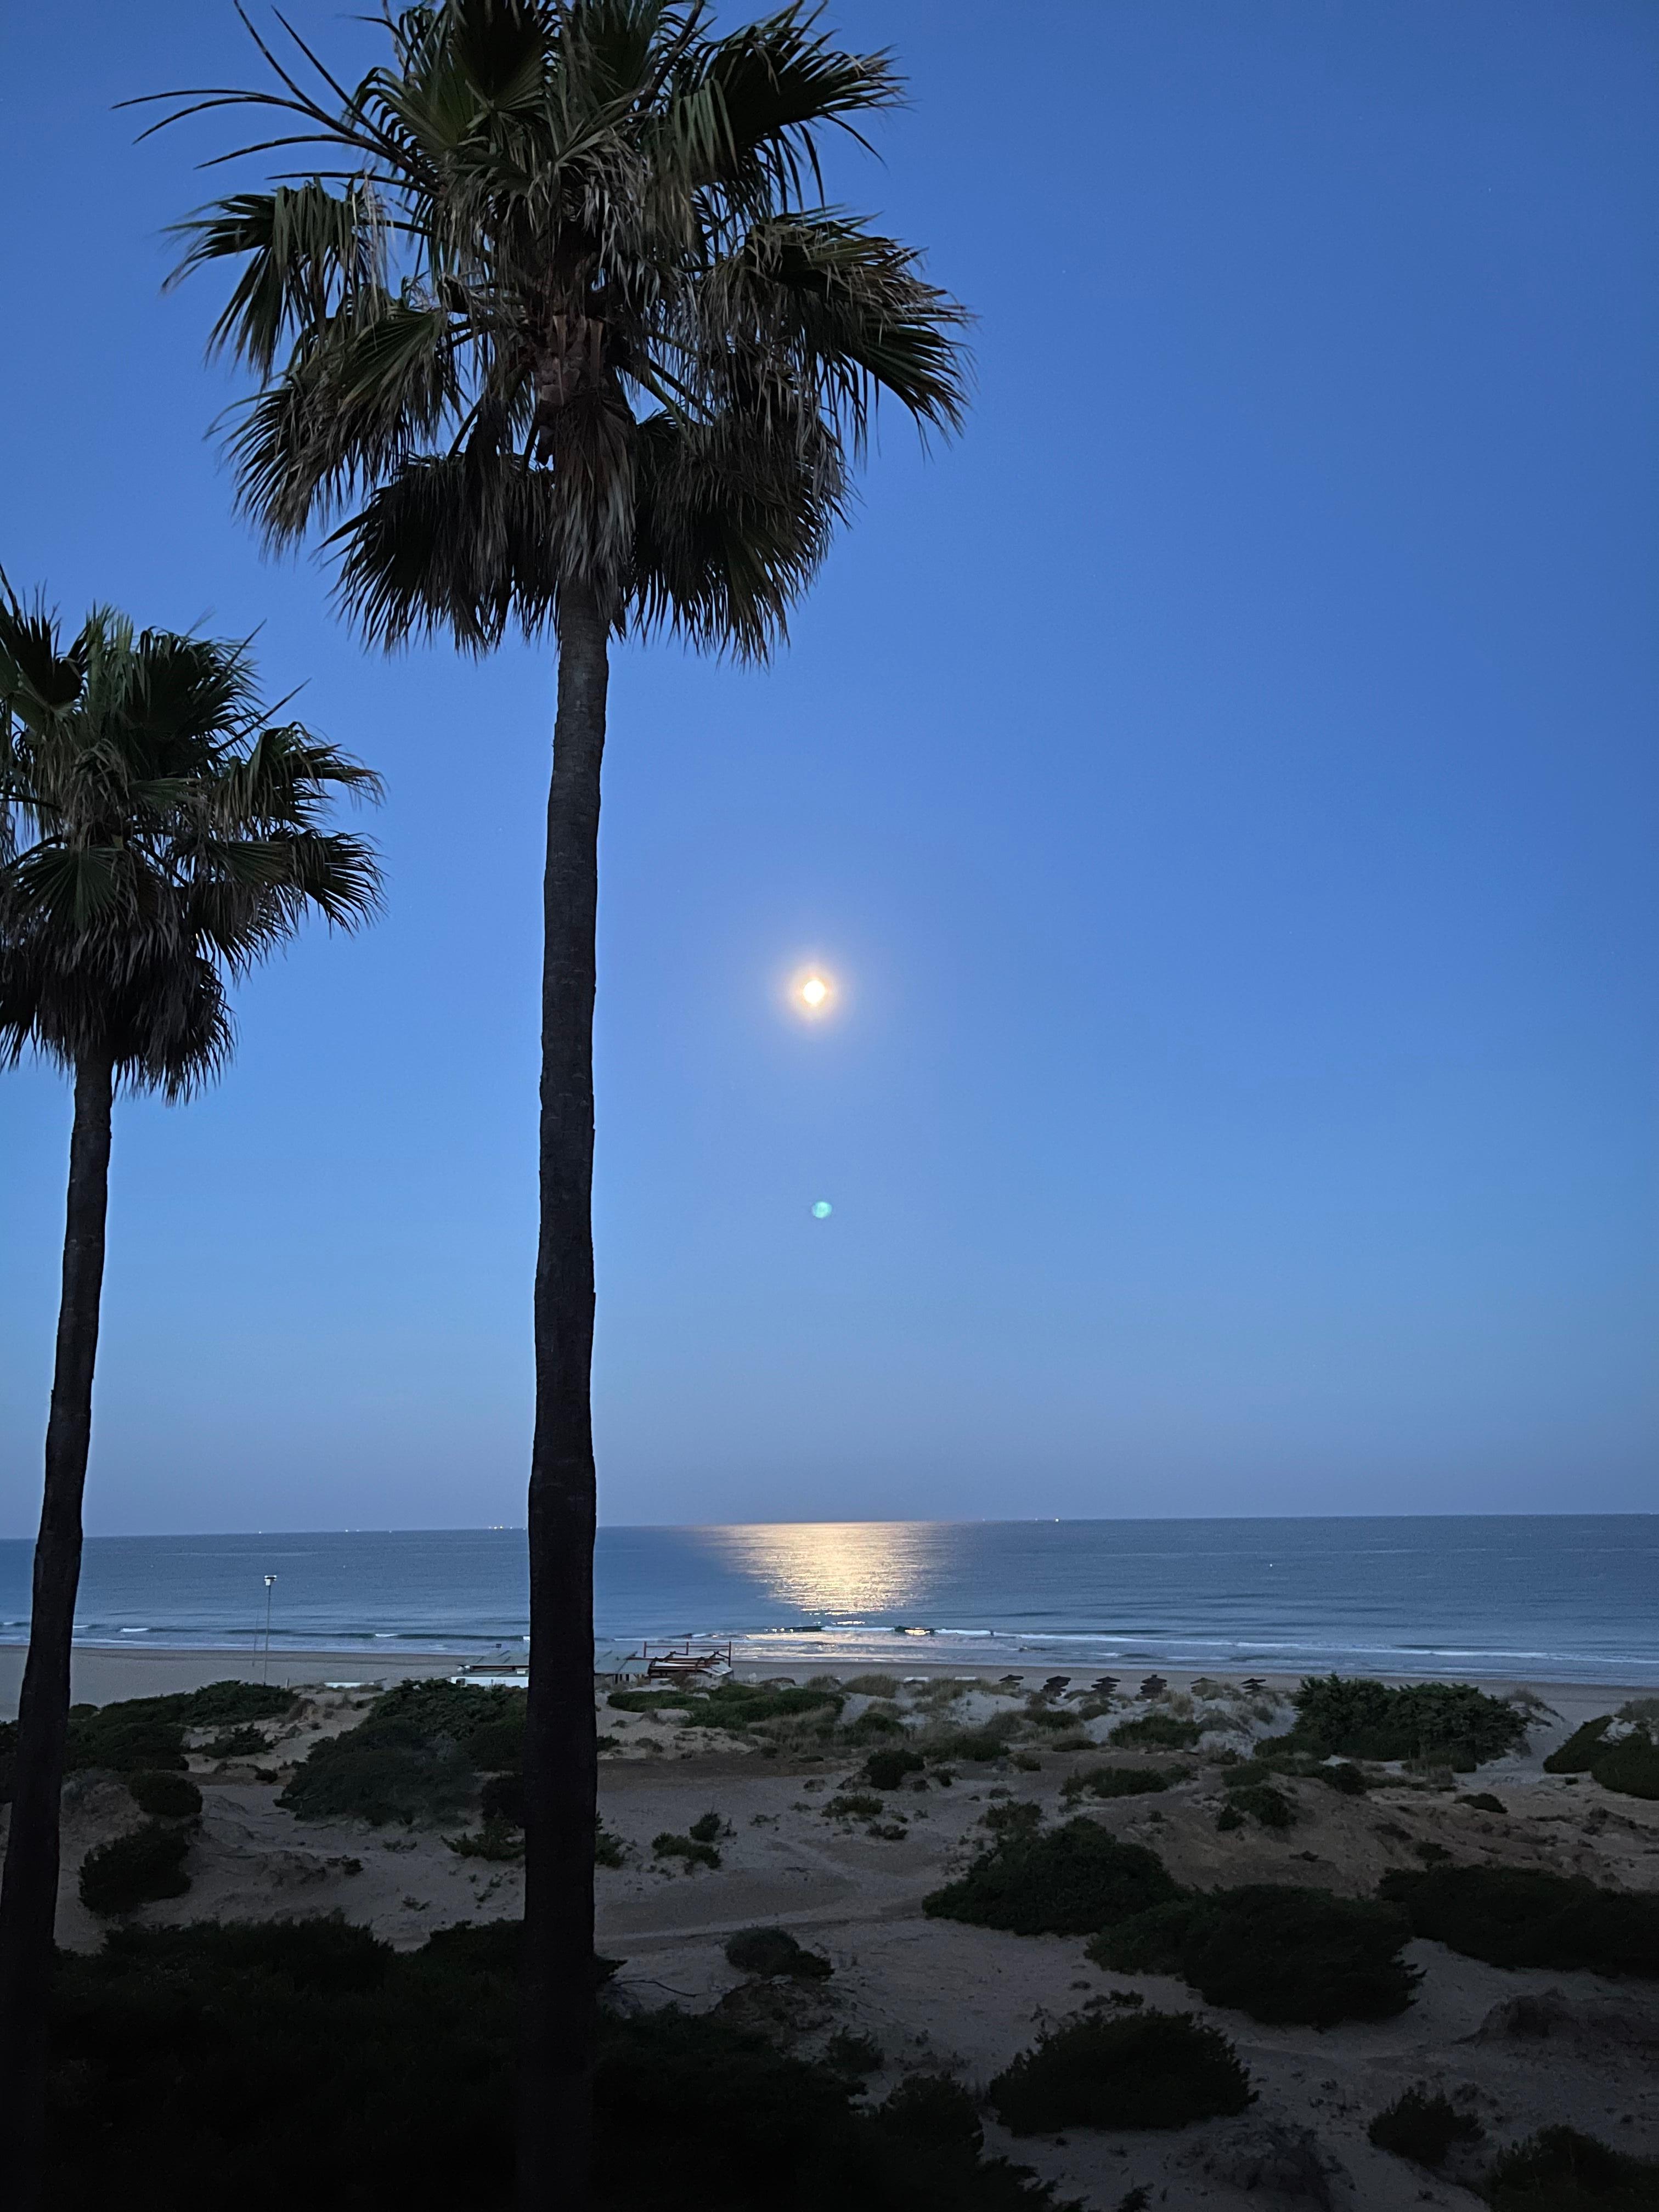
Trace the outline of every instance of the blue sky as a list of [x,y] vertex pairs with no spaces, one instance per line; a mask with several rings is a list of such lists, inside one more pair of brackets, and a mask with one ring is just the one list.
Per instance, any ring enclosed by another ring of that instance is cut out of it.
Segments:
[[[660,647],[617,656],[604,834],[597,1402],[604,1513],[611,1520],[1649,1509],[1656,1448],[1656,192],[1659,21],[1645,1],[1052,0],[1012,13],[986,0],[844,1],[831,15],[852,41],[896,45],[914,99],[835,188],[911,240],[976,313],[977,398],[963,438],[927,458],[895,420],[872,457],[860,513],[774,668],[736,671]],[[553,676],[547,651],[370,658],[333,619],[314,563],[269,564],[235,518],[208,425],[235,386],[201,361],[211,284],[161,297],[166,224],[205,196],[210,130],[135,146],[122,95],[251,70],[228,0],[64,0],[0,24],[0,178],[9,336],[0,352],[0,563],[74,616],[101,598],[152,623],[258,635],[268,679],[386,775],[386,917],[356,942],[313,936],[240,994],[238,1063],[203,1103],[120,1109],[88,1524],[104,1533],[516,1522],[527,1460],[538,854]],[[33,1528],[54,1320],[68,1108],[61,1081],[33,1069],[0,1078],[0,1534]],[[848,986],[837,1018],[807,1031],[779,1006],[780,981],[811,956]],[[295,20],[355,67],[374,35],[345,12],[301,3]]]

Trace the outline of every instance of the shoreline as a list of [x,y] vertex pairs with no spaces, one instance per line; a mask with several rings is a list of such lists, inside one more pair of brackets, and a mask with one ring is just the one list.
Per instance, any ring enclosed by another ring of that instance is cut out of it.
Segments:
[[[378,1690],[405,1679],[447,1675],[482,1659],[478,1652],[410,1646],[375,1652],[327,1648],[250,1652],[246,1646],[131,1649],[98,1644],[76,1644],[71,1662],[72,1700],[101,1705],[186,1690],[223,1680],[264,1680],[294,1687],[339,1686]],[[918,1683],[951,1678],[988,1684],[1018,1675],[1022,1691],[1035,1690],[1066,1668],[1012,1651],[995,1658],[939,1659],[905,1649],[886,1656],[757,1656],[739,1651],[732,1672],[743,1681],[826,1675],[842,1680],[872,1673],[895,1673]],[[1546,1674],[1498,1673],[1449,1667],[1430,1674],[1380,1668],[1338,1670],[1399,1686],[1425,1680],[1467,1682],[1498,1693],[1522,1688],[1541,1698],[1565,1719],[1578,1720],[1654,1692],[1654,1683],[1622,1679],[1560,1680]],[[1139,1659],[1073,1663],[1072,1682],[1115,1671],[1127,1687],[1142,1674],[1158,1674],[1179,1691],[1207,1678],[1241,1679],[1243,1670],[1235,1667],[1198,1667]],[[0,1645],[0,1720],[14,1719],[17,1713],[26,1647]],[[1291,1692],[1312,1668],[1252,1668],[1249,1676],[1277,1691]]]

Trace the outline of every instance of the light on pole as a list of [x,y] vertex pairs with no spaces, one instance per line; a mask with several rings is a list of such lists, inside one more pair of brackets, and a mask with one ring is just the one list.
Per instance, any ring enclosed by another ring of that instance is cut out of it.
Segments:
[[276,1577],[268,1573],[264,1577],[267,1601],[264,1656],[262,1666],[262,1681],[268,1681],[268,1672],[270,1636],[272,1597]]

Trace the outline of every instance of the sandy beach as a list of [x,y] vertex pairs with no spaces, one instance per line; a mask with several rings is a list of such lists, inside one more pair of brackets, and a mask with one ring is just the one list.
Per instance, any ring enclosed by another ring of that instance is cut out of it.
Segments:
[[[1632,2152],[1659,2152],[1659,2010],[1648,1987],[1583,1974],[1501,1970],[1419,1941],[1407,1953],[1424,1977],[1414,2003],[1396,2019],[1328,2029],[1275,2028],[1205,2006],[1178,1980],[1099,1970],[1074,1938],[1023,1937],[925,1916],[921,1903],[986,1844],[985,1814],[997,1806],[1032,1805],[1048,1821],[1081,1811],[1121,1839],[1151,1845],[1180,1882],[1203,1887],[1285,1881],[1368,1896],[1385,1872],[1438,1856],[1574,1873],[1626,1890],[1659,1887],[1659,1805],[1544,1771],[1541,1760],[1582,1720],[1613,1710],[1631,1692],[1618,1686],[1529,1685],[1528,1747],[1450,1781],[1397,1772],[1361,1797],[1293,1780],[1294,1826],[1217,1830],[1223,1777],[1203,1751],[1185,1760],[1188,1778],[1159,1794],[1097,1802],[1061,1796],[1068,1778],[1096,1763],[1112,1720],[1150,1707],[1123,1683],[1117,1711],[1007,1758],[892,1791],[880,1822],[833,1809],[859,1782],[856,1755],[770,1756],[744,1739],[614,1707],[599,1682],[602,1814],[623,1863],[599,1871],[599,1948],[621,1961],[612,1996],[618,2004],[718,2008],[810,2055],[840,2030],[874,2038],[884,2055],[876,2094],[915,2069],[945,2069],[981,2086],[1048,2025],[1123,1995],[1214,2020],[1235,2042],[1259,2095],[1248,2117],[1163,2134],[1075,2129],[1059,2137],[994,2140],[1099,2212],[1144,2185],[1158,2204],[1260,2207],[1279,2201],[1249,2180],[1287,2145],[1326,2179],[1306,2201],[1384,2208],[1474,2203],[1468,2191],[1370,2147],[1368,2119],[1415,2081],[1432,2081],[1477,2112],[1492,2144],[1562,2119]],[[271,1729],[268,1765],[191,1761],[206,1804],[186,1898],[142,1908],[140,1922],[341,1913],[402,1948],[454,1922],[516,1916],[522,1905],[519,1867],[457,1855],[439,1832],[299,1819],[277,1805],[278,1792],[313,1743],[356,1723],[382,1681],[455,1669],[446,1656],[398,1654],[397,1675],[369,1676],[360,1654],[272,1655],[270,1676],[306,1689],[294,1717]],[[59,1941],[74,1948],[96,1946],[105,1927],[81,1905],[76,1878],[87,1850],[137,1822],[131,1795],[118,1778],[87,1771],[67,1784]],[[99,1703],[263,1674],[263,1662],[241,1655],[85,1652],[76,1657],[76,1697]],[[834,1978],[811,1985],[748,1983],[725,1961],[725,1938],[755,1923],[785,1926],[834,1961]],[[968,1724],[1015,1711],[1044,1678],[1030,1669],[1020,1681],[982,1676],[957,1692],[951,1714]],[[685,1869],[652,1854],[653,1838],[718,1814],[720,1867]],[[1291,1717],[1271,1680],[1249,1698],[1229,1684],[1242,1743]],[[883,1703],[890,1711],[937,1711],[946,1670],[915,1668]],[[21,1654],[0,1654],[0,1711],[13,1711]],[[1171,1672],[1158,1701],[1179,1705],[1192,1681]],[[1158,1754],[1112,1749],[1115,1763],[1156,1765]],[[844,1720],[872,1702],[852,1694]]]

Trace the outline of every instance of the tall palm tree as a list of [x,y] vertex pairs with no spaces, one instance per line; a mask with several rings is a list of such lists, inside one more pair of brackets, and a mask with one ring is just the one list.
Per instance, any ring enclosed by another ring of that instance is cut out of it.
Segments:
[[375,793],[370,772],[262,707],[245,649],[200,638],[148,630],[99,609],[66,646],[54,617],[24,607],[0,579],[0,1066],[33,1049],[64,1068],[74,1085],[66,1235],[28,1648],[21,1701],[10,1828],[0,1888],[0,2079],[6,2086],[8,2203],[32,2211],[41,2202],[48,1994],[58,1879],[60,1796],[104,1254],[112,1099],[120,1086],[183,1099],[222,1071],[234,1044],[226,986],[295,933],[309,912],[349,928],[376,902],[377,865],[363,840],[323,829],[331,793]]
[[322,148],[270,188],[227,197],[186,223],[183,272],[227,261],[241,266],[212,335],[259,380],[230,437],[241,505],[278,544],[331,524],[343,607],[381,645],[438,631],[480,653],[514,627],[556,637],[558,678],[544,873],[539,1237],[534,1294],[536,1409],[529,1494],[531,1614],[520,2203],[584,2203],[589,2157],[595,1747],[592,1693],[592,1555],[597,1505],[589,1395],[594,1297],[591,1210],[597,842],[611,640],[668,629],[699,647],[763,657],[824,556],[877,397],[888,394],[924,428],[954,425],[962,406],[961,309],[921,277],[914,253],[823,202],[819,141],[899,98],[890,58],[837,49],[799,3],[718,38],[703,0],[443,0],[389,17],[390,59],[348,88],[296,35],[280,52],[254,33],[272,75],[261,88],[179,91],[163,122],[224,106],[256,111],[270,131],[221,158]]

